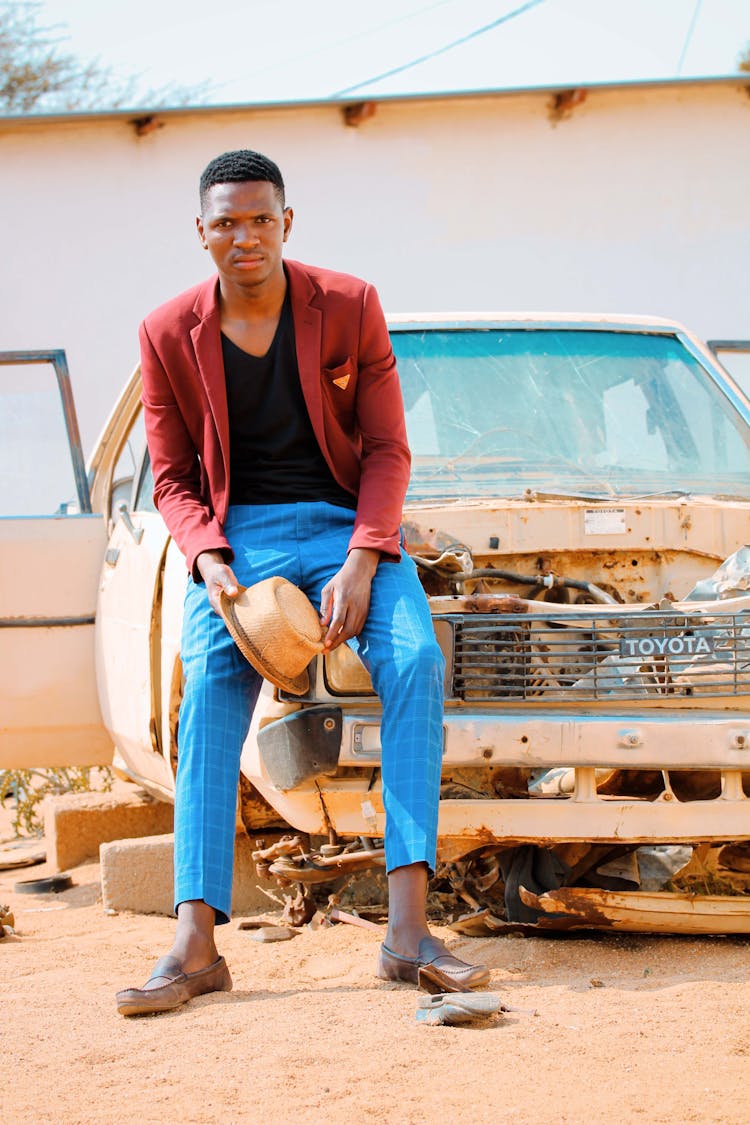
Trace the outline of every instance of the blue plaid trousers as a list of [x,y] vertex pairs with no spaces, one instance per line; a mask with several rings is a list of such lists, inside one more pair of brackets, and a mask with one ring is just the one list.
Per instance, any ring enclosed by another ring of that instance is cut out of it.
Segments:
[[[175,904],[200,899],[215,908],[217,924],[230,920],[237,787],[240,757],[261,683],[260,675],[242,658],[223,622],[211,608],[204,585],[187,580],[181,651],[185,684],[179,719],[179,752],[175,799]],[[413,562],[403,550],[400,563],[380,562],[373,581],[368,619],[360,636],[349,642],[368,668],[382,706],[382,780],[386,825],[385,845],[387,870],[422,861],[434,870],[442,749],[443,685],[444,658],[434,636],[429,609]],[[230,506],[224,530],[236,556],[232,566],[239,582],[247,586],[274,575],[282,575],[303,589],[318,609],[322,588],[344,563],[355,513],[321,501],[292,504]]]

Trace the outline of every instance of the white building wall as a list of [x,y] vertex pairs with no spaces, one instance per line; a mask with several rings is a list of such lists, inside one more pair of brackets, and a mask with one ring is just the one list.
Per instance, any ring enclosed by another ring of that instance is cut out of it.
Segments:
[[163,127],[139,138],[128,121],[116,117],[31,123],[0,121],[0,200],[4,217],[0,279],[0,348],[64,347],[68,354],[85,447],[89,451],[115,396],[137,359],[136,324],[152,307],[207,275],[211,266],[194,233],[198,175],[209,158],[229,148],[252,147],[266,152],[280,163],[296,215],[288,255],[366,276],[378,286],[385,308],[392,311],[453,310],[547,310],[646,313],[679,318],[705,337],[750,337],[748,208],[750,100],[742,86],[695,86],[592,91],[569,119],[551,124],[548,95],[536,94],[381,103],[360,128],[345,127],[339,106],[211,111],[162,116]]

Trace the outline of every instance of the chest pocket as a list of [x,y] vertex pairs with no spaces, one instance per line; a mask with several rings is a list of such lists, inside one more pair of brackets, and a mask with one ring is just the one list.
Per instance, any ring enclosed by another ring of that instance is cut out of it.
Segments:
[[324,382],[329,390],[332,403],[348,400],[353,392],[356,381],[356,365],[353,357],[348,357],[343,363],[331,368],[324,368],[322,372]]

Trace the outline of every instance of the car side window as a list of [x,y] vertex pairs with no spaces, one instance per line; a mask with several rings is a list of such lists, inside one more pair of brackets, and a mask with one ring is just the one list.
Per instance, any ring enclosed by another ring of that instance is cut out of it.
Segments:
[[90,509],[79,435],[69,387],[69,379],[63,351],[52,353],[0,353],[0,447],[3,453],[3,468],[0,474],[0,517],[34,517],[75,515]]
[[153,473],[148,448],[145,446],[138,476],[138,482],[133,510],[140,512],[156,512],[156,508],[153,499]]
[[750,398],[750,341],[709,341],[709,346],[715,354],[721,363],[734,379],[746,396]]
[[134,493],[146,447],[144,422],[142,410],[139,409],[120,451],[112,476],[110,508],[112,516],[116,517],[120,505],[124,502],[131,511],[138,505],[134,502]]

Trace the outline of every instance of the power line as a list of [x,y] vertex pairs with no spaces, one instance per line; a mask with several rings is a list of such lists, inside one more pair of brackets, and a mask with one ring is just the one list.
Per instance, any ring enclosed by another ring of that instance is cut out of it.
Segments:
[[[458,2],[456,0],[435,0],[431,3],[404,13],[383,23],[363,29],[343,38],[322,44],[293,56],[287,56],[268,65],[253,70],[253,77],[286,69],[292,64],[312,58],[323,53],[349,44],[364,38],[368,38],[377,33],[402,23],[410,21],[438,8]],[[218,89],[229,84],[233,80],[229,79],[218,85]]]
[[682,49],[677,66],[676,72],[678,76],[681,72],[686,53],[692,38],[700,11],[702,4],[702,0],[696,0],[691,20]]
[[529,0],[517,8],[487,25],[479,28],[466,35],[409,62],[382,73],[369,79],[334,93],[330,97],[340,97],[377,82],[403,72],[431,59],[443,54],[523,14],[527,11],[545,2],[545,0]]

